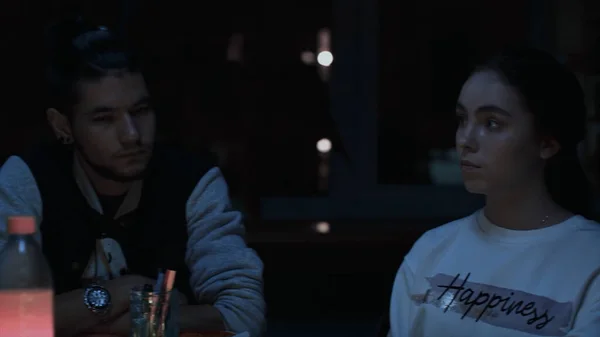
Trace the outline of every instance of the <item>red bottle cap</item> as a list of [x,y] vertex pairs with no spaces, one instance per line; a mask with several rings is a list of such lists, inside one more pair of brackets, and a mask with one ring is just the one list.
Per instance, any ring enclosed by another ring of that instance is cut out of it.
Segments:
[[34,216],[12,216],[8,218],[7,230],[9,234],[24,235],[28,235],[32,234],[36,232],[36,224]]

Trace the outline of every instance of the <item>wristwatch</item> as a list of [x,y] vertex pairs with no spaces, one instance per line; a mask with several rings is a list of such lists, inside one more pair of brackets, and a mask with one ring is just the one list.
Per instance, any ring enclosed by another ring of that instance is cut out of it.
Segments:
[[83,298],[85,306],[93,313],[100,316],[106,315],[109,311],[111,307],[111,296],[108,290],[102,286],[96,283],[92,283],[85,288],[84,293],[84,298]]

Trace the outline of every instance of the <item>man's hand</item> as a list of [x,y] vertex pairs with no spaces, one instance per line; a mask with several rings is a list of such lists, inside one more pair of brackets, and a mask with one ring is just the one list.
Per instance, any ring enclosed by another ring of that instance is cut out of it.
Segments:
[[182,293],[174,289],[174,291],[177,291],[177,298],[180,306],[187,305],[189,302],[186,296]]
[[58,336],[75,336],[95,328],[100,325],[106,325],[103,320],[114,321],[128,311],[129,305],[130,292],[132,287],[149,283],[153,284],[153,280],[141,276],[129,275],[107,282],[103,285],[111,295],[112,306],[109,311],[105,316],[99,316],[91,312],[83,303],[84,289],[78,289],[55,296],[55,320],[56,332]]
[[182,305],[179,311],[180,313],[178,319],[180,330],[205,331],[223,331],[227,329],[219,310],[209,305]]
[[[112,291],[115,291],[114,297],[119,303],[126,299],[126,311],[121,314],[111,321],[99,324],[86,331],[87,334],[103,334],[119,336],[129,336],[131,327],[131,318],[129,310],[129,301],[131,289],[136,286],[142,286],[146,284],[154,285],[156,281],[152,279],[137,275],[127,275],[107,282],[106,286],[111,288],[111,296],[113,296]],[[182,293],[177,291],[177,299],[180,305],[184,305],[188,303],[186,296]]]
[[145,284],[150,284],[154,285],[155,281],[149,278],[138,275],[126,275],[110,281],[109,281],[104,285],[110,294],[113,307],[111,310],[112,314],[119,316],[126,311],[128,311],[129,307],[131,289],[136,286],[142,286]]
[[84,332],[82,336],[118,336],[127,337],[130,335],[131,325],[131,320],[130,313],[126,312],[112,321],[100,324]]
[[139,275],[126,275],[107,282],[104,285],[111,295],[112,307],[109,313],[110,321],[99,323],[85,330],[85,334],[103,334],[121,336],[128,336],[130,329],[130,319],[129,310],[131,289],[136,286],[142,286],[145,284],[150,284],[154,285],[156,281]]

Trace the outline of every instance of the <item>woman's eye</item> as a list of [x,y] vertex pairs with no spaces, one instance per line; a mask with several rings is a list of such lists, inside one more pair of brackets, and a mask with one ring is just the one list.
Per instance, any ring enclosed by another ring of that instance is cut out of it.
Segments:
[[490,129],[496,129],[500,127],[500,123],[497,121],[493,119],[488,119],[486,122],[486,127]]

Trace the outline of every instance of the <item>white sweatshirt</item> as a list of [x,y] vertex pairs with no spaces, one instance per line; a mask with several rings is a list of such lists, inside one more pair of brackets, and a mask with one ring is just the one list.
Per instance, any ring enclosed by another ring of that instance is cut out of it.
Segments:
[[522,231],[510,230],[493,225],[484,215],[482,210],[472,215],[429,231],[420,238],[405,257],[395,279],[390,306],[390,337],[454,337],[547,336],[596,337],[600,335],[600,224],[577,215],[559,224],[538,230]]

